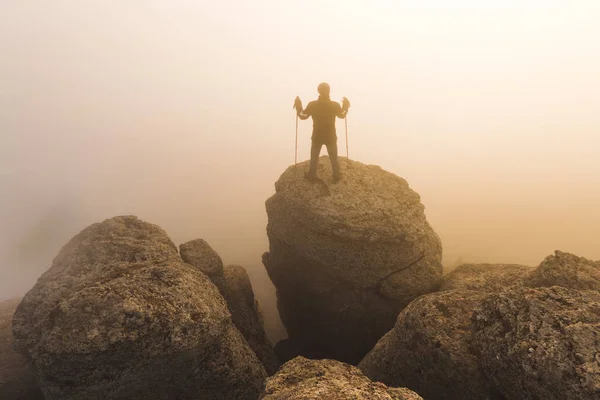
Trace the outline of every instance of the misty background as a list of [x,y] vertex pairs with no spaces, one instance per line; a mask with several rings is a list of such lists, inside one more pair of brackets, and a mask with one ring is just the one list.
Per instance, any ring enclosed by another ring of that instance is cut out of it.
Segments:
[[[87,225],[116,215],[133,214],[166,230],[176,244],[202,237],[220,254],[226,264],[240,264],[248,270],[258,299],[263,303],[268,331],[277,337],[278,325],[273,289],[260,260],[267,248],[265,200],[274,193],[274,182],[294,160],[294,96],[299,95],[305,104],[316,97],[316,86],[322,81],[330,82],[334,101],[347,96],[352,104],[348,117],[350,158],[377,165],[405,178],[421,196],[430,223],[443,240],[445,268],[464,262],[496,262],[535,265],[557,249],[600,260],[600,4],[596,1],[471,0],[357,1],[189,1],[3,0],[0,11],[0,300],[23,295],[49,266],[62,245]],[[311,122],[300,122],[299,160],[309,158]],[[340,153],[345,155],[343,121],[338,122]]]

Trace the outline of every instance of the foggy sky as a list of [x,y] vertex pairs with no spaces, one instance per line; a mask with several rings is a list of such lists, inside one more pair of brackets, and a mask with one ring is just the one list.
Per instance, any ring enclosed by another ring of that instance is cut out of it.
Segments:
[[[446,267],[461,261],[537,264],[556,249],[600,260],[600,11],[598,1],[497,1],[443,0],[385,1],[152,1],[7,0],[0,2],[0,299],[22,295],[51,263],[61,246],[85,226],[120,214],[134,214],[165,229],[176,244],[204,237],[226,261],[247,267],[259,298],[272,296],[259,256],[267,250],[265,201],[274,191],[273,183],[294,159],[294,96],[299,95],[305,103],[314,98],[319,81],[330,82],[334,101],[346,96],[353,102],[348,117],[350,157],[362,162],[376,164],[407,179],[422,198],[429,222],[442,238]],[[300,159],[309,158],[310,122],[300,123]],[[338,122],[341,155],[343,150],[343,122]]]

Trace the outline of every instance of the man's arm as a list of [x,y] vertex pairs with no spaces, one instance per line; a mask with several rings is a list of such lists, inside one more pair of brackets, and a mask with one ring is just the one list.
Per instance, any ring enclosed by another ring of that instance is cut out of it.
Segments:
[[299,119],[304,120],[308,119],[310,116],[310,114],[306,112],[308,111],[306,110],[299,112],[298,115]]
[[349,106],[350,108],[350,103],[346,97],[344,97],[342,102],[343,104],[340,109],[337,115],[338,118],[343,119],[345,118],[348,112]]
[[299,98],[297,98],[295,107],[297,111],[297,115],[301,120],[305,120],[309,118],[311,115],[311,102],[307,105],[306,109],[303,109],[300,101]]

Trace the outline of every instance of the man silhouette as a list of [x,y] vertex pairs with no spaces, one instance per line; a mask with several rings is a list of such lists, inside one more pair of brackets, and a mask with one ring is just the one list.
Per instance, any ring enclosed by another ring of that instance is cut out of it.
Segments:
[[314,182],[317,180],[317,169],[322,146],[326,145],[333,172],[333,180],[336,184],[341,178],[340,168],[338,158],[337,137],[335,123],[336,118],[344,119],[350,106],[348,99],[344,97],[342,106],[337,102],[330,100],[330,85],[324,82],[317,87],[319,95],[318,99],[309,103],[305,109],[302,108],[302,103],[299,97],[296,97],[294,106],[300,119],[305,120],[312,116],[313,122],[313,127],[310,163],[309,171],[304,175],[309,181]]

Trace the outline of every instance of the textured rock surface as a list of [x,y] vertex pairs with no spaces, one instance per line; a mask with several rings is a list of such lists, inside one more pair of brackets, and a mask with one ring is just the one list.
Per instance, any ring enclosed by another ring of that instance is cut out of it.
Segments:
[[463,264],[444,276],[442,286],[440,291],[457,290],[472,290],[482,292],[499,292],[513,285],[522,285],[523,280],[527,273],[533,269],[532,267],[516,264]]
[[164,399],[168,398],[187,399],[256,399],[261,391],[266,372],[233,323],[224,300],[213,283],[195,268],[182,261],[174,245],[162,229],[131,216],[114,218],[86,228],[63,247],[50,268],[23,299],[14,316],[13,327],[17,348],[34,362],[41,387],[47,399]]
[[559,251],[555,251],[554,255],[548,256],[538,267],[531,271],[525,280],[525,284],[530,287],[549,287],[555,285],[575,289],[600,291],[600,261],[591,261],[581,257]]
[[235,265],[229,265],[224,268],[224,274],[223,278],[217,277],[213,279],[227,303],[232,316],[232,321],[247,341],[251,348],[256,354],[261,361],[269,376],[276,372],[279,367],[279,363],[272,346],[265,332],[263,320],[258,303],[255,298],[251,283],[247,273],[243,267]]
[[427,399],[490,399],[499,398],[480,368],[477,359],[470,346],[472,339],[472,325],[471,318],[473,310],[486,294],[470,291],[449,291],[425,295],[417,299],[401,312],[394,328],[384,336],[360,363],[359,367],[367,377],[375,381],[380,381],[391,386],[404,386],[415,391]]
[[28,363],[27,359],[15,351],[13,347],[12,320],[14,312],[20,301],[15,299],[6,301],[0,302],[0,399],[23,400],[43,400],[42,394],[37,383],[33,367]]
[[332,360],[309,360],[302,357],[298,357],[283,365],[277,374],[267,380],[265,391],[261,400],[307,400],[312,399],[319,400],[323,399],[332,400],[423,400],[419,395],[405,388],[390,388],[381,383],[374,383],[364,376],[355,366]]
[[473,315],[475,327],[474,345],[480,356],[480,362],[487,376],[494,381],[507,399],[600,399],[600,293],[593,291],[581,291],[554,286],[549,288],[512,288],[502,293],[489,295]]
[[185,262],[198,268],[204,273],[210,277],[217,276],[222,276],[224,272],[224,268],[222,260],[218,254],[207,242],[202,239],[196,239],[180,245],[180,251],[181,257]]
[[[310,183],[303,178],[306,162],[287,169],[275,184],[276,192],[266,203],[270,251],[263,256],[263,262],[271,279],[276,287],[280,314],[290,339],[303,355],[310,357],[331,358],[356,364],[393,325],[400,310],[419,295],[437,290],[441,282],[442,267],[440,262],[442,250],[440,239],[427,222],[419,195],[410,189],[406,181],[376,166],[368,166],[357,162],[342,160],[343,180],[337,184]],[[325,156],[320,163],[320,168],[328,168],[328,161]],[[319,173],[325,177],[329,172]]]

